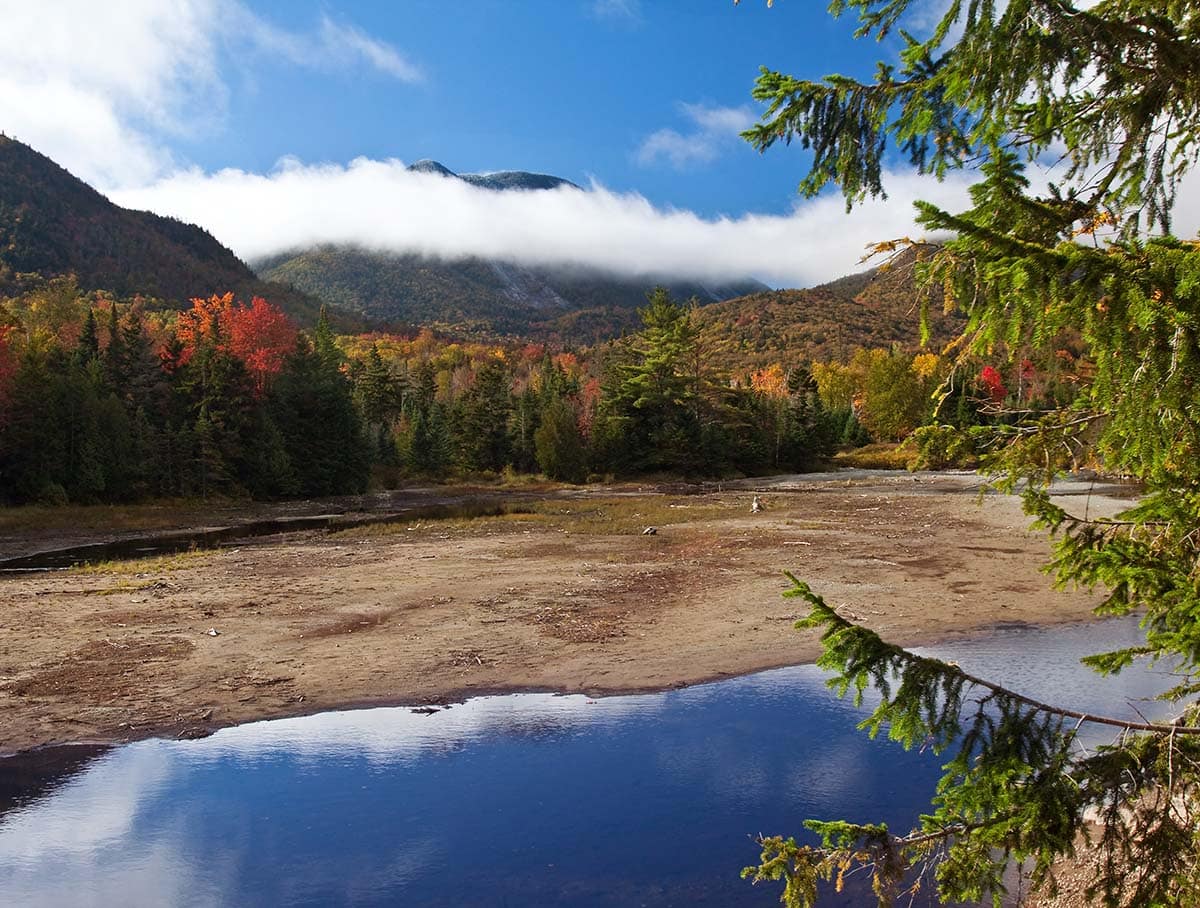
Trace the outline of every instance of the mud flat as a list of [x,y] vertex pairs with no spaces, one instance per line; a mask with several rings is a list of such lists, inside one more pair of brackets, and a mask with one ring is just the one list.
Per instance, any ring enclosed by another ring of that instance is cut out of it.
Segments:
[[[250,538],[217,548],[71,570],[0,576],[0,754],[60,742],[115,742],[156,735],[193,736],[239,722],[359,705],[438,703],[481,692],[544,690],[600,694],[664,688],[810,660],[819,653],[815,635],[792,630],[803,604],[781,598],[785,569],[803,578],[843,612],[903,644],[931,643],[1004,623],[1065,623],[1088,618],[1095,596],[1054,592],[1040,568],[1049,551],[1045,537],[1028,532],[1016,499],[978,495],[973,475],[862,473],[788,477],[709,487],[605,487],[562,497],[523,494],[502,516],[423,519]],[[1082,486],[1067,490],[1093,513],[1117,506]],[[52,529],[25,540],[26,549],[53,547]],[[75,530],[70,540],[85,543],[99,535]],[[756,490],[766,510],[749,513]]]

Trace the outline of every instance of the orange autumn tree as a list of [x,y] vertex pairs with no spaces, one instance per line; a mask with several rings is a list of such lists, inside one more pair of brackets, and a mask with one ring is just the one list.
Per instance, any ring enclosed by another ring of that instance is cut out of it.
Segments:
[[260,297],[254,297],[249,306],[235,299],[232,292],[221,295],[215,294],[208,298],[193,298],[192,309],[182,312],[177,323],[176,334],[183,347],[179,362],[184,365],[203,343],[213,343],[242,362],[253,379],[257,394],[264,393],[272,378],[281,371],[286,356],[294,349],[297,331],[284,312]]
[[192,308],[181,313],[176,323],[176,335],[183,349],[178,357],[180,365],[184,365],[191,360],[198,348],[215,340],[219,343],[224,332],[225,316],[234,304],[234,297],[232,293],[221,295],[215,294],[208,298],[195,298],[191,300]]
[[753,372],[750,376],[750,383],[753,390],[758,393],[773,398],[785,398],[788,394],[788,388],[787,377],[780,363],[774,363],[767,367]]

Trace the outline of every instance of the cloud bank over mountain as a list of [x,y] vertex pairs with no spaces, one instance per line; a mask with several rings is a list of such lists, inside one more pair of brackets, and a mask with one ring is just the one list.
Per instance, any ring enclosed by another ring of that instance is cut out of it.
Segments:
[[566,187],[551,190],[496,192],[433,173],[409,171],[399,160],[358,159],[347,165],[310,165],[288,160],[266,175],[231,169],[209,174],[194,170],[175,174],[142,189],[114,192],[113,199],[126,207],[146,209],[200,224],[248,261],[280,251],[330,243],[449,259],[481,257],[538,265],[581,266],[632,276],[646,275],[717,279],[751,276],[781,286],[808,286],[855,270],[867,243],[914,234],[912,199],[923,198],[952,208],[965,203],[967,179],[960,177],[941,183],[901,171],[886,176],[890,199],[868,202],[847,215],[840,195],[798,203],[789,214],[707,218],[690,211],[655,206],[637,193],[615,193],[596,183],[587,191]]

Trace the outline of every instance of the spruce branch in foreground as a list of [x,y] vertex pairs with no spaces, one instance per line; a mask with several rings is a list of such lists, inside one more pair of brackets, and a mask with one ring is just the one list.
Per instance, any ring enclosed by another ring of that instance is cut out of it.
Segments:
[[[1200,707],[1193,701],[1170,723],[1137,722],[1082,712],[1045,703],[963,671],[957,665],[906,651],[841,616],[804,582],[788,574],[792,586],[783,595],[804,598],[812,609],[796,628],[821,628],[824,653],[817,665],[833,674],[827,683],[841,697],[851,693],[857,706],[870,689],[880,698],[877,706],[858,726],[873,738],[883,731],[901,746],[950,753],[929,814],[921,816],[917,828],[898,836],[884,825],[811,820],[803,824],[820,838],[820,845],[799,845],[794,838],[762,837],[760,863],[742,872],[755,881],[784,881],[783,903],[791,908],[817,905],[818,881],[832,882],[839,892],[848,872],[867,871],[880,906],[892,906],[903,893],[914,893],[932,880],[943,899],[975,901],[990,897],[998,907],[1005,892],[1004,875],[1011,862],[1028,864],[1034,887],[1046,882],[1058,857],[1073,854],[1078,835],[1088,833],[1088,816],[1106,820],[1095,846],[1107,872],[1098,875],[1092,893],[1116,905],[1130,884],[1129,867],[1139,868],[1133,880],[1138,905],[1180,905],[1181,880],[1194,893],[1196,821],[1200,816]],[[1088,724],[1117,728],[1118,741],[1089,753],[1078,746],[1079,731]],[[1149,836],[1170,850],[1153,868],[1142,867],[1135,858]]]
[[[785,882],[784,901],[791,906],[812,905],[821,879],[839,884],[856,867],[868,867],[880,904],[889,905],[913,885],[933,883],[943,900],[1000,900],[1008,861],[1026,861],[1038,883],[1088,835],[1098,863],[1087,896],[1106,906],[1194,906],[1200,903],[1200,595],[1200,242],[1168,235],[1177,188],[1200,156],[1200,2],[1196,0],[1007,0],[950,0],[941,19],[921,39],[903,31],[916,0],[832,0],[831,14],[856,13],[859,37],[901,36],[898,60],[879,63],[872,81],[837,75],[805,80],[763,68],[753,95],[765,105],[757,125],[743,135],[758,150],[795,142],[812,152],[800,190],[809,196],[836,182],[849,205],[883,193],[886,171],[898,159],[938,179],[961,167],[979,171],[967,210],[952,213],[918,201],[917,220],[937,241],[917,241],[915,273],[933,299],[967,317],[957,351],[962,369],[1001,358],[1069,363],[1055,397],[1020,403],[985,443],[982,468],[1002,491],[1023,490],[1026,512],[1055,539],[1048,569],[1057,583],[1101,591],[1099,614],[1140,614],[1144,638],[1138,645],[1084,660],[1101,673],[1119,672],[1140,658],[1163,661],[1180,674],[1179,684],[1162,696],[1179,710],[1176,723],[1124,723],[1037,702],[933,660],[918,658],[845,621],[798,580],[789,594],[807,598],[814,610],[803,626],[823,628],[824,657],[839,694],[878,689],[881,703],[864,723],[866,731],[951,755],[928,815],[907,835],[842,822],[810,823],[821,844],[764,838],[762,862],[748,874]],[[1141,497],[1122,512],[1103,519],[1070,514],[1047,494],[1053,477],[1083,465],[1137,481]],[[1115,728],[1117,739],[1092,753],[1079,751],[1079,728],[1091,724]]]

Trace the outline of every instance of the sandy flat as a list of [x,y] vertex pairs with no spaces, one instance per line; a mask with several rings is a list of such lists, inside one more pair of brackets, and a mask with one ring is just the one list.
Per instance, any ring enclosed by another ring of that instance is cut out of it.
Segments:
[[[904,644],[929,643],[1007,622],[1048,623],[1087,619],[1096,596],[1055,592],[1039,569],[1049,551],[1045,537],[1029,533],[1017,499],[976,496],[974,477],[895,474],[856,474],[846,477],[774,479],[677,494],[610,487],[537,503],[529,514],[406,524],[345,533],[301,533],[265,538],[178,559],[97,573],[25,574],[0,580],[0,753],[67,741],[122,741],[154,735],[191,736],[239,722],[359,705],[435,703],[475,693],[533,689],[597,694],[664,688],[811,660],[819,653],[814,634],[791,628],[804,605],[781,597],[786,569],[806,580],[843,613]],[[750,514],[751,492],[757,488],[766,510]]]

